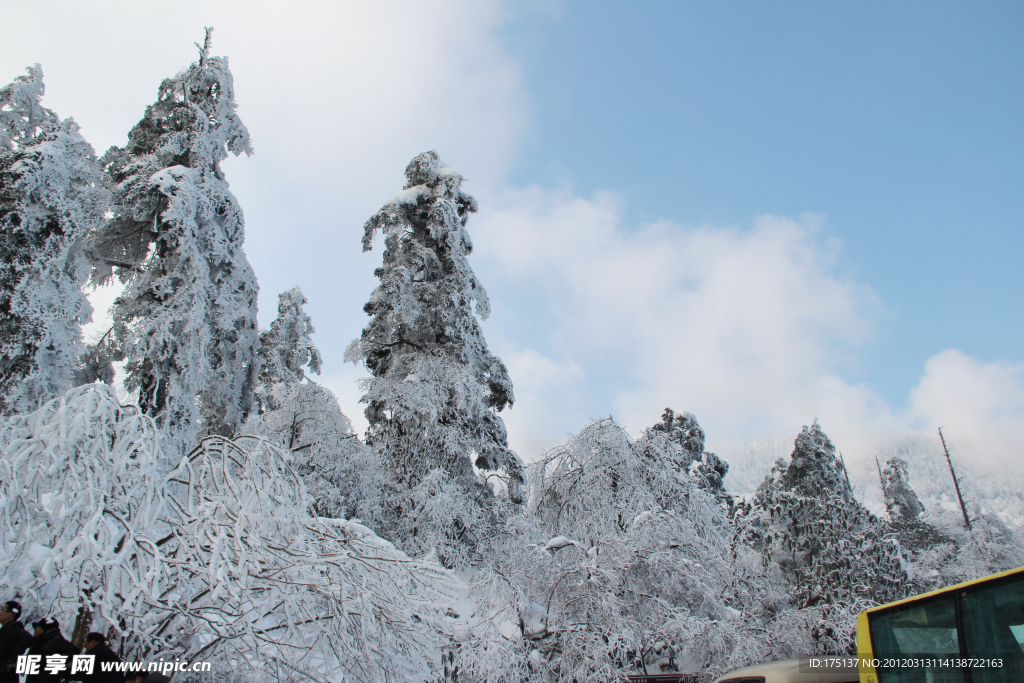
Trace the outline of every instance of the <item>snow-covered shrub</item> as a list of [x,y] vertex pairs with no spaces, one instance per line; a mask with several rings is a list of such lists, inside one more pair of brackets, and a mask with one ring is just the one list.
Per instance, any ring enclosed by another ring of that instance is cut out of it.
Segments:
[[431,675],[451,627],[444,608],[462,597],[462,583],[436,564],[411,560],[363,526],[346,520],[309,517],[309,502],[299,475],[289,468],[289,454],[266,441],[246,436],[236,443],[220,437],[207,437],[167,478],[170,502],[177,514],[167,552],[178,573],[176,591],[167,595],[164,620],[154,619],[179,642],[186,639],[191,660],[215,658],[269,677],[278,666],[316,678],[356,680],[423,680]]
[[114,625],[122,634],[141,630],[132,615],[147,612],[147,596],[160,594],[168,576],[162,541],[169,533],[165,494],[159,485],[166,469],[159,435],[152,421],[131,407],[121,407],[111,387],[96,384],[73,389],[32,413],[8,418],[0,427],[0,518],[0,593],[18,596],[29,614],[61,614],[63,623],[75,623],[81,608],[89,612],[96,625]]
[[634,443],[620,426],[608,419],[593,423],[529,468],[529,510],[535,517],[540,541],[493,560],[492,571],[507,577],[524,592],[517,604],[537,604],[540,610],[531,628],[524,629],[533,673],[540,680],[612,680],[631,673],[702,670],[740,661],[740,651],[756,652],[756,640],[742,627],[742,612],[731,600],[728,554],[729,522],[722,505],[702,486],[676,465],[681,444],[658,432]]
[[6,419],[0,426],[0,592],[22,601],[28,615],[53,615],[80,634],[90,629],[107,633],[126,659],[180,658],[215,661],[217,679],[256,681],[313,679],[370,681],[397,680],[422,681],[437,674],[441,652],[461,621],[445,613],[453,603],[463,612],[464,584],[436,563],[412,560],[362,525],[349,521],[311,517],[311,502],[287,452],[264,439],[209,437],[178,462],[167,463],[163,439],[152,420],[133,408],[119,405],[111,387],[96,384],[74,389],[35,412]]
[[382,495],[385,484],[377,455],[357,438],[348,419],[341,411],[335,396],[323,386],[310,382],[278,383],[265,394],[266,404],[279,406],[249,419],[242,428],[243,433],[264,437],[292,453],[294,470],[300,475],[311,498],[315,515],[358,520],[372,528],[380,528],[383,518]]

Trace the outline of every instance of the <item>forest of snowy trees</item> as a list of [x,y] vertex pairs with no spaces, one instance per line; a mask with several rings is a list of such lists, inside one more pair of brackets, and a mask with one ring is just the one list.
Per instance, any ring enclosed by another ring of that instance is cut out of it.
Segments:
[[[365,222],[364,252],[383,237],[379,284],[366,302],[367,325],[343,356],[370,371],[361,387],[369,429],[357,435],[332,393],[314,380],[323,362],[300,288],[283,292],[270,330],[257,329],[257,278],[245,255],[243,215],[220,166],[228,155],[252,154],[249,133],[239,117],[227,58],[211,56],[209,31],[197,62],[162,82],[125,144],[97,156],[74,122],[42,106],[43,72],[37,64],[0,92],[0,600],[17,599],[29,620],[56,616],[77,646],[88,631],[104,632],[123,659],[211,661],[214,673],[178,680],[257,681],[614,681],[638,673],[695,672],[712,675],[749,663],[809,654],[851,652],[856,614],[865,607],[1024,564],[1020,535],[975,500],[970,531],[951,511],[916,493],[906,452],[884,454],[877,467],[883,509],[872,513],[856,495],[844,463],[820,424],[810,422],[751,494],[730,492],[728,462],[705,450],[705,433],[693,414],[670,408],[633,436],[611,418],[596,420],[528,466],[509,448],[501,412],[514,404],[513,382],[503,361],[489,351],[480,326],[490,310],[486,292],[471,268],[468,223],[478,204],[462,189],[463,178],[429,150],[408,163],[405,186]],[[112,309],[112,327],[97,340],[84,341],[81,326],[92,319],[87,288],[115,281],[124,286]],[[119,401],[116,386],[126,387],[131,400]]]

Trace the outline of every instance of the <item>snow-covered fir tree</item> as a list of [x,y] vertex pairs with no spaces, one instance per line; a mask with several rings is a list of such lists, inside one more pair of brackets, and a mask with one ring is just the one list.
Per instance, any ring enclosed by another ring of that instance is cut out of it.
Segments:
[[82,237],[102,221],[108,198],[92,147],[85,141],[72,118],[61,122],[55,113],[40,104],[44,89],[41,69],[37,65],[0,91],[0,412],[29,411],[70,388],[77,380],[79,357],[83,352],[81,325],[91,319],[92,309],[81,288],[88,277],[89,265],[82,252]]
[[110,149],[102,159],[113,189],[114,216],[90,241],[90,255],[97,263],[94,280],[104,283],[116,274],[127,286],[113,307],[115,343],[126,358],[127,388],[138,393],[139,406],[187,448],[199,433],[231,434],[251,410],[258,366],[257,281],[243,251],[244,227],[242,212],[219,166],[228,154],[251,154],[249,133],[237,115],[232,76],[226,58],[209,56],[210,29],[198,61],[160,85],[158,98],[132,130],[127,147]]
[[855,615],[866,606],[888,602],[906,595],[909,589],[908,564],[897,540],[886,532],[885,525],[854,498],[844,467],[831,442],[816,421],[797,436],[789,463],[780,459],[758,489],[752,501],[741,502],[736,509],[736,530],[733,540],[734,558],[737,568],[744,566],[743,555],[752,552],[760,555],[768,572],[778,566],[774,579],[784,579],[792,606],[798,610],[812,610],[811,633],[814,652],[843,652],[852,646]]
[[[468,527],[489,516],[490,485],[473,469],[496,474],[507,497],[514,502],[520,501],[523,472],[519,458],[508,448],[505,428],[498,412],[513,403],[512,385],[503,362],[488,351],[478,319],[489,316],[489,302],[467,259],[472,247],[465,223],[477,206],[475,200],[461,189],[463,178],[447,167],[432,150],[415,157],[406,169],[406,187],[366,222],[362,248],[368,251],[378,230],[384,237],[383,265],[375,272],[381,281],[363,310],[372,318],[360,337],[347,348],[345,360],[365,364],[373,377],[365,382],[366,415],[369,422],[367,441],[380,455],[396,495],[390,509],[408,552],[432,535],[423,527],[446,528],[444,546],[451,552],[461,545],[473,547],[486,531]],[[481,512],[457,518],[443,511],[453,486],[462,491]],[[448,556],[448,563],[459,563],[463,560]],[[410,520],[419,519],[410,529]]]
[[380,526],[381,519],[381,492],[384,486],[377,455],[358,439],[348,418],[343,414],[333,393],[306,377],[304,368],[319,375],[322,355],[311,339],[314,329],[310,318],[302,308],[307,301],[300,288],[296,287],[279,295],[278,316],[267,331],[262,331],[260,351],[261,366],[256,392],[260,410],[258,415],[253,415],[242,428],[242,432],[265,437],[293,453],[295,466],[312,498],[314,511],[320,516],[359,520],[372,527]]
[[278,315],[268,331],[261,331],[259,352],[260,364],[256,393],[260,414],[280,407],[280,401],[274,397],[274,390],[301,383],[305,377],[304,367],[316,374],[320,373],[322,362],[320,351],[311,340],[314,329],[310,318],[303,308],[308,301],[299,286],[279,294]]

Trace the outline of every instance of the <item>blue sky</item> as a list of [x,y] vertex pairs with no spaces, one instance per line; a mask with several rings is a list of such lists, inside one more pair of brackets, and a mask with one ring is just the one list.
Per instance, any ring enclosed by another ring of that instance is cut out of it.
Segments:
[[892,402],[901,403],[920,372],[920,361],[950,346],[983,359],[1019,359],[1024,338],[1024,155],[1024,7],[1019,3],[794,3],[572,2],[546,24],[524,14],[504,31],[511,51],[523,62],[536,114],[543,123],[525,146],[511,176],[518,183],[569,181],[582,194],[611,189],[625,197],[628,224],[666,218],[685,224],[744,224],[757,214],[821,213],[844,246],[840,272],[874,287],[892,314],[875,342],[865,349],[860,375]]
[[[1024,286],[1020,265],[1024,251],[1024,6],[1019,3],[476,2],[264,3],[55,2],[6,3],[0,38],[0,81],[8,82],[35,61],[44,65],[48,106],[77,120],[98,152],[121,143],[164,79],[192,61],[205,24],[215,26],[213,51],[231,58],[241,116],[252,134],[257,154],[226,163],[227,176],[247,215],[247,252],[261,283],[260,323],[273,320],[277,293],[299,284],[307,295],[325,361],[323,379],[359,426],[359,369],[342,363],[343,349],[359,332],[381,252],[360,253],[361,224],[402,186],[404,165],[419,152],[436,148],[482,205],[468,227],[477,247],[471,261],[491,297],[494,313],[483,326],[491,348],[509,364],[518,401],[506,418],[512,445],[528,461],[597,417],[612,414],[636,434],[667,406],[694,411],[708,433],[709,448],[740,459],[751,436],[789,437],[816,416],[847,456],[864,462],[900,435],[945,426],[954,449],[975,462],[1019,465],[1024,439]],[[109,291],[93,297],[101,309]]]

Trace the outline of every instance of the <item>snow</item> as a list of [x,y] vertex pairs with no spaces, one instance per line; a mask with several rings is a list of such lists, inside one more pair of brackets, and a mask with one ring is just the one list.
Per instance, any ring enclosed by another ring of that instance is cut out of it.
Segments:
[[385,204],[395,206],[408,205],[415,206],[422,197],[428,192],[428,188],[424,185],[418,185],[403,190],[387,201]]
[[544,549],[547,550],[555,550],[570,545],[579,545],[578,543],[564,536],[557,536],[552,538],[545,544]]

